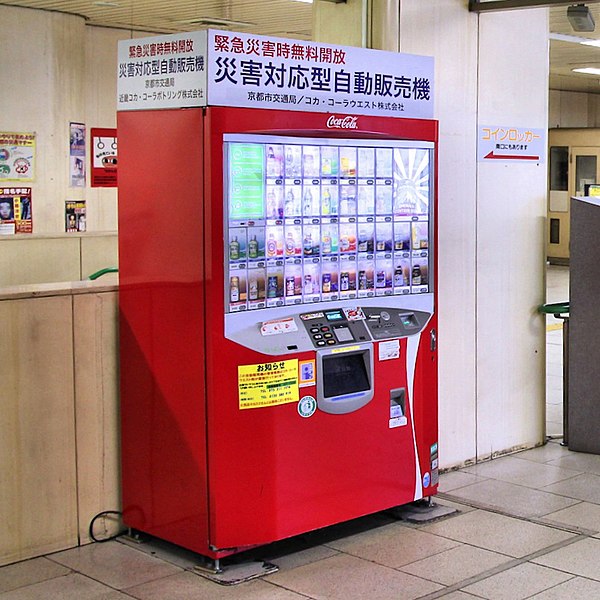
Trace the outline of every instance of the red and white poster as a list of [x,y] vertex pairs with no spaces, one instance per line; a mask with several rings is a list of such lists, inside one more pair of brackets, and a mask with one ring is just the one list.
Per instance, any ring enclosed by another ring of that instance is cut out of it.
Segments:
[[117,187],[117,130],[114,128],[91,128],[91,187]]
[[0,188],[0,235],[9,235],[17,233],[32,233],[32,217],[31,188],[11,187]]

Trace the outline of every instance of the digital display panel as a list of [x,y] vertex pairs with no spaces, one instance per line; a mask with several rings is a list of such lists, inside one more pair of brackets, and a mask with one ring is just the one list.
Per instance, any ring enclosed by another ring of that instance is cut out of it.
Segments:
[[325,316],[328,321],[333,321],[344,320],[344,315],[341,310],[337,310],[335,311],[331,311],[325,312]]
[[332,398],[365,391],[370,389],[369,375],[365,361],[365,352],[359,352],[350,354],[344,353],[337,355],[323,356],[323,394],[325,398]]
[[349,299],[429,292],[433,144],[428,143],[358,140],[227,134],[224,141],[226,214],[224,237],[226,262],[225,293],[227,312]]

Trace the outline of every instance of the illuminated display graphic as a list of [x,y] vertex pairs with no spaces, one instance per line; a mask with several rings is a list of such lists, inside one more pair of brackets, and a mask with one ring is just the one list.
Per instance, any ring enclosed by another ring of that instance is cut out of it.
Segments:
[[225,252],[228,266],[225,282],[227,312],[346,299],[429,292],[430,199],[432,192],[432,148],[416,147],[411,143],[256,136],[243,136],[243,141],[226,141],[226,190],[228,211],[225,227]]

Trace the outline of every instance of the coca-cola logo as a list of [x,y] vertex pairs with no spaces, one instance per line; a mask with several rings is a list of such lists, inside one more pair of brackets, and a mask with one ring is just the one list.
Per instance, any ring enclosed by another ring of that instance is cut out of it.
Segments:
[[331,115],[328,119],[326,124],[328,128],[349,129],[358,129],[358,117],[354,116],[338,117]]

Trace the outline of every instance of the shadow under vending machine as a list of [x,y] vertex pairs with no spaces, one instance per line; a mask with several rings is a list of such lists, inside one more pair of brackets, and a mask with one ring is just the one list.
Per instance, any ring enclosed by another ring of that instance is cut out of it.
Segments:
[[[211,105],[210,87],[224,63],[215,57],[215,73],[208,68],[208,106],[129,109],[122,94],[118,119],[119,153],[120,340],[123,518],[127,526],[215,558],[435,495],[438,482],[437,383],[436,172],[437,121],[429,119],[328,111]],[[208,61],[220,38],[242,34],[208,32]],[[127,40],[132,62],[144,40]],[[230,76],[242,70],[242,61],[229,68]],[[372,60],[374,51],[351,50]]]

